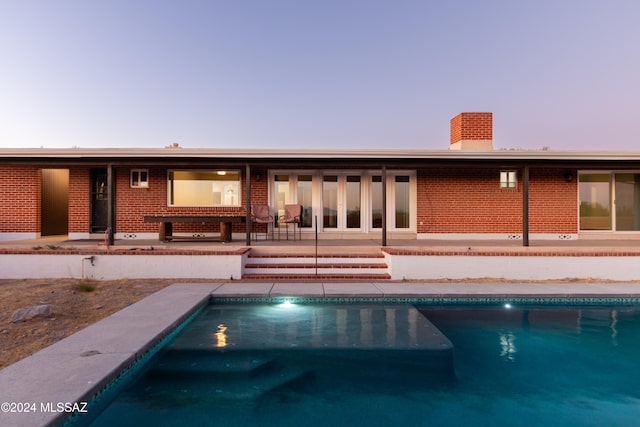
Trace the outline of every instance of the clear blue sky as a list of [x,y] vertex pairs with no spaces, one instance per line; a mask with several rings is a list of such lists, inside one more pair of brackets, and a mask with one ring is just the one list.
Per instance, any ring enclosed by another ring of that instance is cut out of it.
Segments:
[[495,148],[605,149],[609,150],[640,149],[640,25],[640,0],[548,0],[526,1],[498,0],[386,0],[212,0],[208,1],[64,0],[0,0],[0,147],[161,147],[176,142],[185,147],[366,148],[446,149],[449,144],[449,120],[461,111],[493,111]]

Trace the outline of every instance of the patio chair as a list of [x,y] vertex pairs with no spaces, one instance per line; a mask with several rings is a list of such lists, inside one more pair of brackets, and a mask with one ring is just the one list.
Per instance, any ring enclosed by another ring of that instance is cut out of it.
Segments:
[[[296,223],[298,226],[299,236],[301,241],[301,222],[302,206],[295,204],[286,204],[284,207],[284,214],[278,218],[278,224],[286,224],[286,236],[288,241],[288,234],[289,224],[293,224],[293,237],[295,242],[296,236]],[[278,226],[278,236],[280,241],[280,226]]]
[[254,234],[254,239],[258,241],[258,224],[266,224],[265,240],[267,240],[271,231],[272,240],[273,238],[273,231],[274,217],[270,214],[270,210],[268,205],[251,205],[251,214],[252,230]]

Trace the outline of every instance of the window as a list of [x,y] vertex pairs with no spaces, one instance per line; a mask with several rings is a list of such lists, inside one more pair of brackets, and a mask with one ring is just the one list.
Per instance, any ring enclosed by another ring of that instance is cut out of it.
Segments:
[[515,189],[517,185],[517,176],[516,171],[500,171],[500,189]]
[[130,186],[133,188],[148,188],[148,170],[144,169],[131,169],[131,175]]
[[241,186],[240,179],[240,172],[232,170],[216,170],[212,171],[194,170],[177,170],[168,172],[168,205],[173,206],[240,206],[241,202],[241,197],[240,190]]

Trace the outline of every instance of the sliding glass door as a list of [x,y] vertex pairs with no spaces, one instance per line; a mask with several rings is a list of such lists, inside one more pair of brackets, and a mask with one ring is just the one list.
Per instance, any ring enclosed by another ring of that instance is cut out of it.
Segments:
[[579,174],[579,199],[580,231],[622,231],[629,232],[640,231],[640,173],[632,172],[587,172]]

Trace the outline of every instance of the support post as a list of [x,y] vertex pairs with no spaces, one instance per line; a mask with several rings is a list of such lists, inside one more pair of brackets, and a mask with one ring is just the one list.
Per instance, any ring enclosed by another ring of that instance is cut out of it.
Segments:
[[523,246],[529,246],[529,166],[524,166],[523,169],[523,193],[522,191],[523,197],[522,205],[523,211],[522,215],[523,235]]
[[246,246],[251,246],[251,185],[251,169],[249,164],[246,164],[245,170],[246,180],[246,241]]
[[386,167],[384,164],[382,167],[382,174],[381,178],[382,182],[382,239],[381,244],[383,247],[387,246],[387,180]]
[[107,232],[108,236],[107,237],[108,245],[110,246],[114,245],[115,241],[114,236],[115,216],[114,189],[114,174],[113,165],[109,164],[107,168]]

